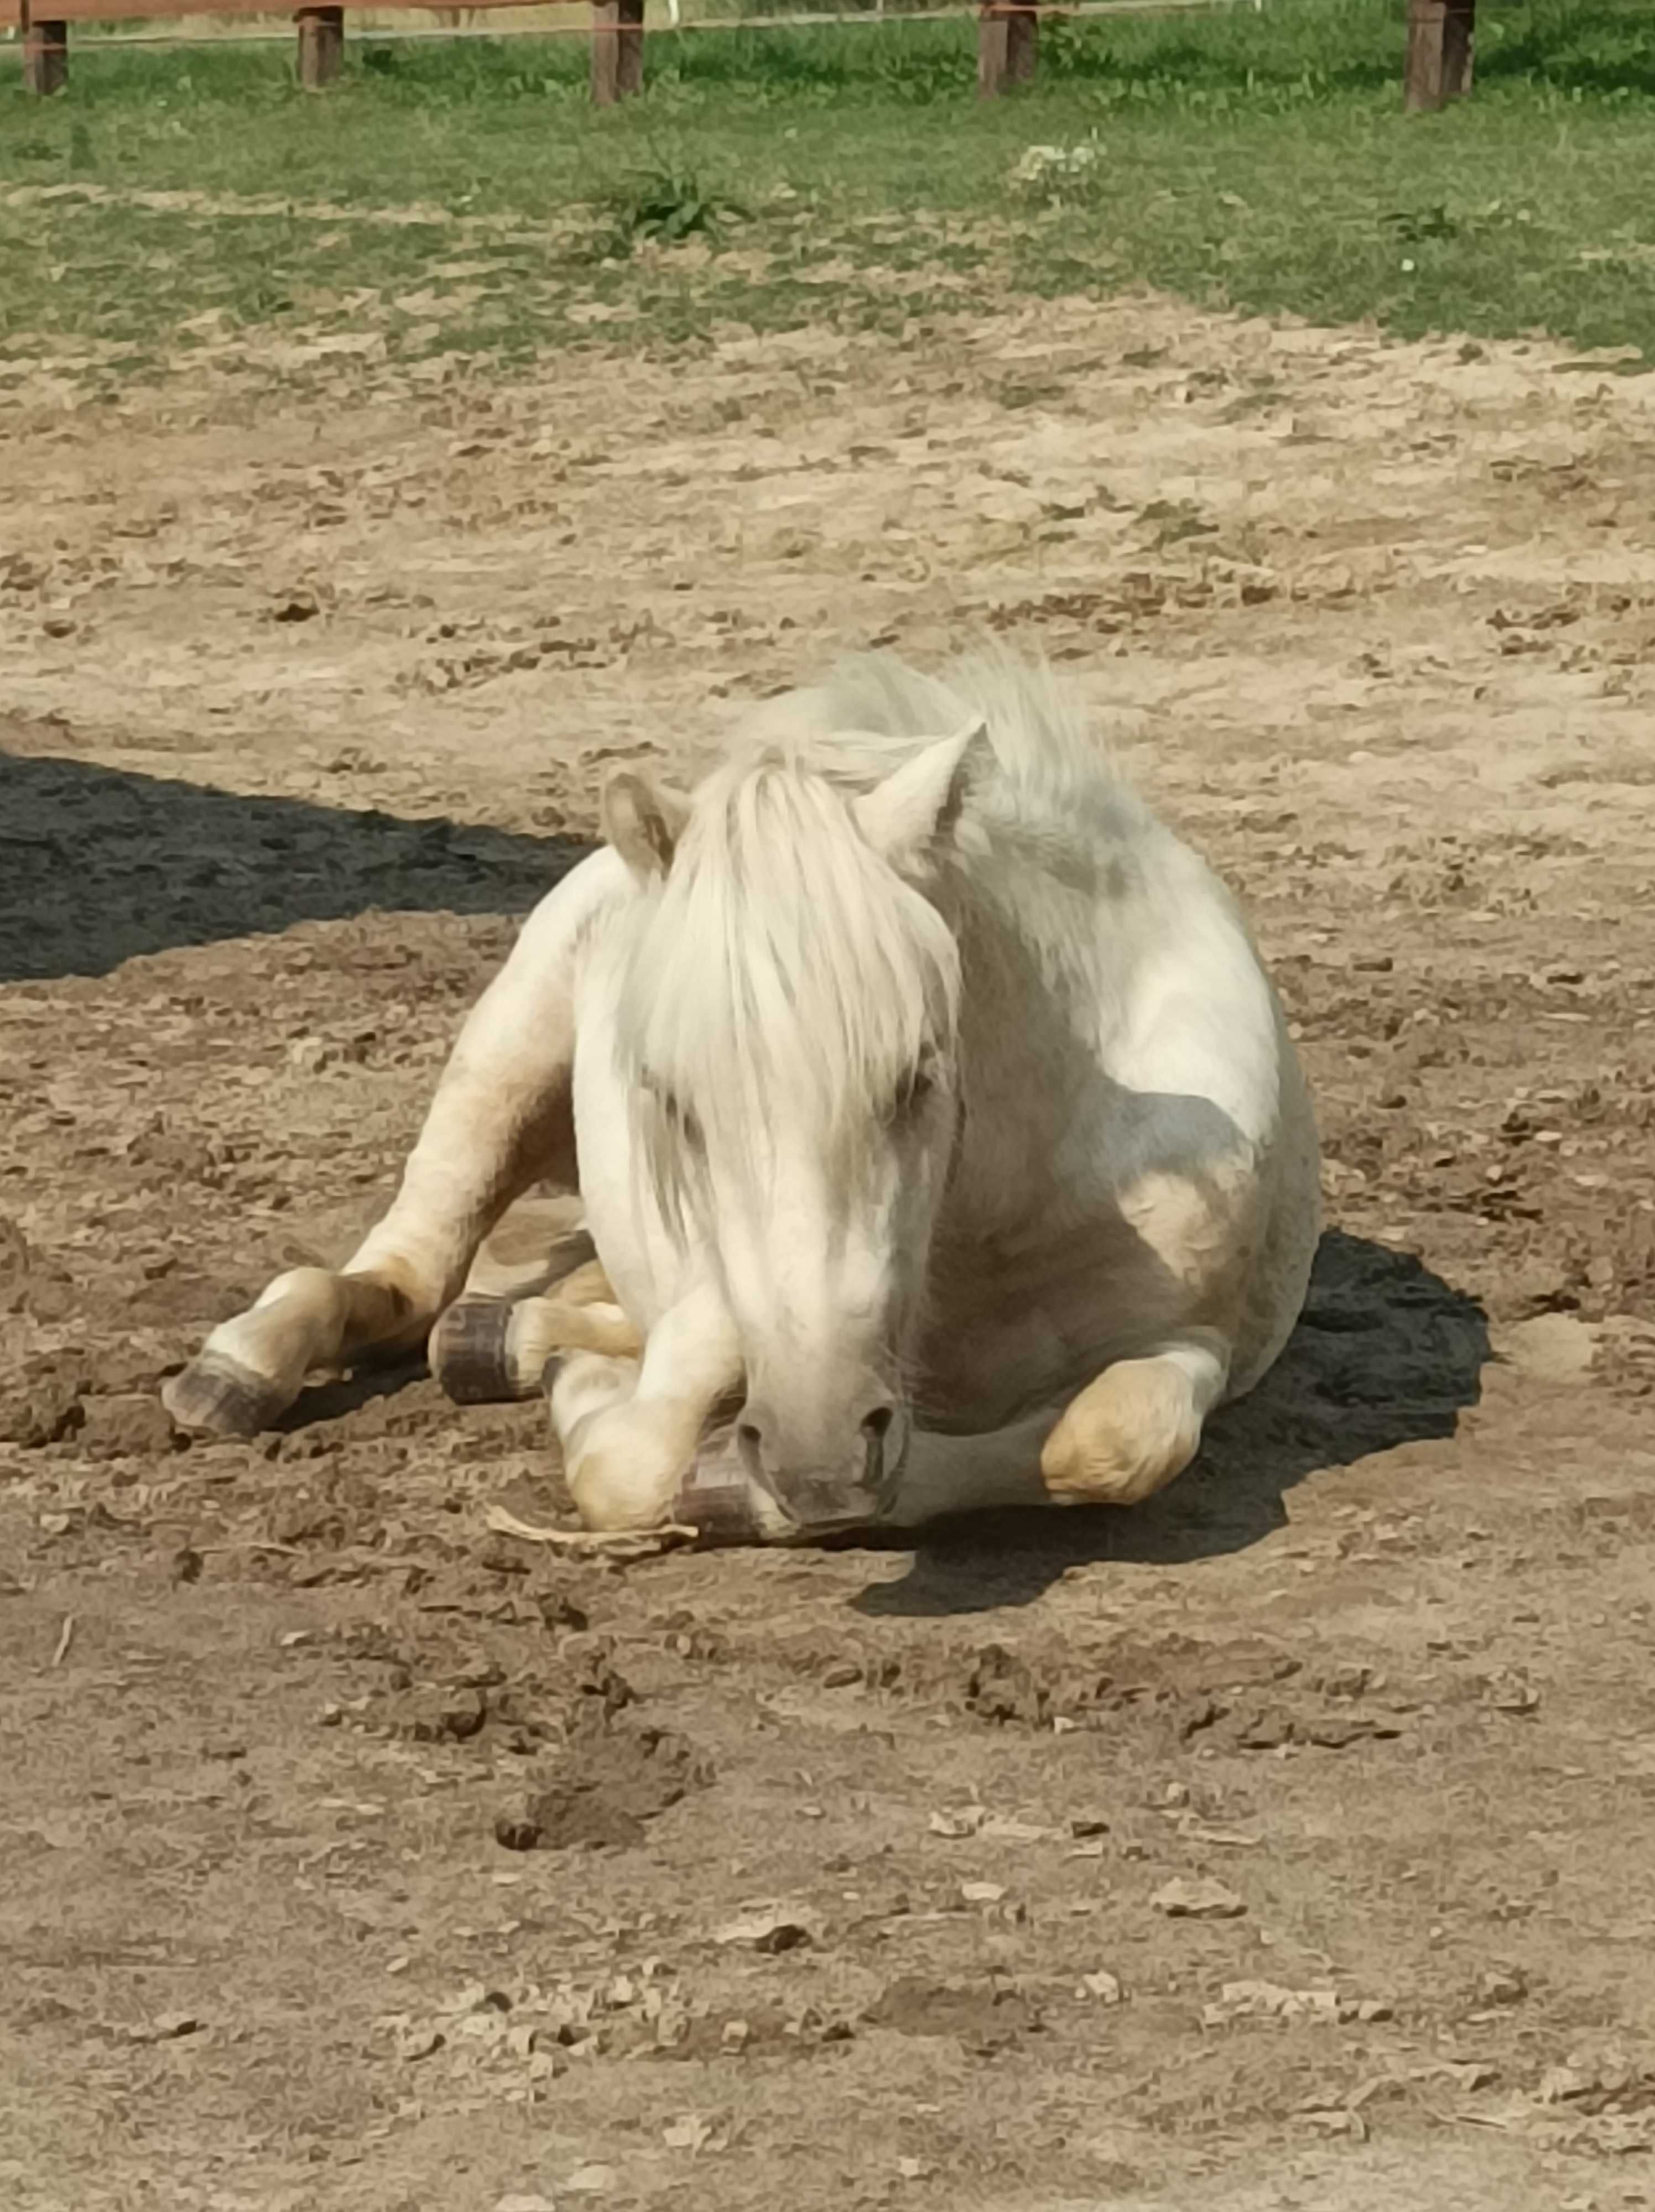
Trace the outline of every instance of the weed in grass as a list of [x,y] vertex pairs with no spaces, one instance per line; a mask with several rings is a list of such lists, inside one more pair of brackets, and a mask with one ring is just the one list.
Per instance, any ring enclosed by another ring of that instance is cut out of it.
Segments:
[[1008,180],[1013,192],[1026,204],[1049,208],[1082,204],[1098,197],[1102,180],[1103,149],[1095,135],[1070,145],[1035,143],[1026,148],[1010,172]]
[[1383,222],[1404,243],[1415,244],[1427,240],[1455,238],[1459,234],[1462,225],[1439,202],[1434,206],[1421,210],[1397,210],[1383,216]]
[[669,245],[697,235],[715,245],[721,243],[729,226],[745,219],[746,211],[733,201],[706,188],[693,172],[663,164],[641,173],[614,194],[611,203],[617,237],[628,246],[640,240]]

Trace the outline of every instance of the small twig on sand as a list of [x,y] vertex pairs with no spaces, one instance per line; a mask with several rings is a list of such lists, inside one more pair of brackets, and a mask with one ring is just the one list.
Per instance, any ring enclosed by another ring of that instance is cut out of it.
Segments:
[[502,1505],[490,1506],[485,1518],[490,1531],[567,1551],[594,1553],[618,1558],[643,1557],[697,1540],[699,1531],[683,1523],[669,1522],[648,1529],[611,1531],[562,1528],[526,1522]]
[[305,1547],[270,1540],[249,1538],[215,1543],[200,1544],[192,1547],[203,1555],[238,1552],[256,1552],[294,1558],[304,1558],[308,1556]]
[[76,1624],[76,1616],[69,1613],[64,1618],[51,1664],[54,1669],[61,1666],[71,1645]]

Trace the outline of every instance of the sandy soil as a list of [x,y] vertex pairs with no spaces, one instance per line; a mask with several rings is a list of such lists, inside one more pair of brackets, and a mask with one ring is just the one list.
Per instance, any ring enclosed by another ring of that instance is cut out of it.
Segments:
[[[1402,348],[1129,301],[959,321],[916,345],[732,338],[700,368],[591,358],[509,387],[413,378],[298,400],[204,380],[70,412],[43,378],[0,431],[0,2197],[11,2212],[545,2212],[545,2206],[1431,2212],[1655,2204],[1655,937],[1649,910],[1655,616],[1655,394],[1542,349]],[[484,1529],[492,1500],[546,1513],[552,1474],[537,1407],[458,1412],[417,1374],[335,1390],[259,1443],[183,1447],[155,1403],[155,1377],[282,1263],[339,1254],[383,1199],[462,1009],[585,830],[605,763],[700,743],[724,708],[873,638],[927,658],[992,629],[1068,661],[1139,781],[1244,890],[1291,1005],[1325,1122],[1331,1229],[1303,1328],[1266,1389],[1216,1424],[1200,1467],[1145,1510],[946,1531],[920,1544],[574,1565]]]

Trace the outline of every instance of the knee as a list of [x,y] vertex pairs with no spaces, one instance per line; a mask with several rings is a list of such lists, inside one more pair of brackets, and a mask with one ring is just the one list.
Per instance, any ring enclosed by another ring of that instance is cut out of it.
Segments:
[[274,1278],[256,1300],[255,1311],[283,1302],[311,1306],[319,1312],[326,1312],[339,1304],[339,1278],[320,1267],[307,1267],[288,1271]]
[[569,1486],[582,1520],[588,1528],[607,1529],[651,1527],[671,1518],[674,1499],[694,1468],[696,1439],[671,1406],[634,1402],[589,1415],[570,1440],[567,1457]]

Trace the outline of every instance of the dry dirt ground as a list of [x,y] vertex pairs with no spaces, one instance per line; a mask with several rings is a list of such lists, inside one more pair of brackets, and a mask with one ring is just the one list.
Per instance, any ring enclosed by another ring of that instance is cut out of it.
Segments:
[[[934,325],[914,343],[743,338],[673,369],[596,355],[516,385],[363,376],[297,398],[203,380],[76,410],[46,375],[12,404],[0,477],[0,2199],[10,2212],[401,2212],[925,2205],[984,2212],[1576,2212],[1655,2205],[1655,956],[1648,877],[1655,788],[1655,394],[1542,346],[1471,349],[1228,322],[1142,299]],[[1200,1466],[1147,1510],[956,1528],[912,1544],[575,1564],[485,1529],[494,1500],[547,1516],[553,1479],[538,1407],[456,1411],[417,1373],[313,1396],[280,1436],[186,1449],[155,1405],[156,1376],[283,1263],[338,1254],[386,1195],[461,1012],[585,830],[605,763],[699,744],[723,709],[874,638],[929,659],[989,629],[1057,656],[1088,690],[1129,770],[1243,890],[1281,981],[1321,1100],[1331,1226],[1303,1328],[1268,1386],[1215,1423]]]

